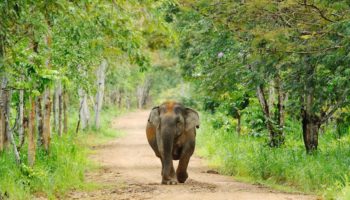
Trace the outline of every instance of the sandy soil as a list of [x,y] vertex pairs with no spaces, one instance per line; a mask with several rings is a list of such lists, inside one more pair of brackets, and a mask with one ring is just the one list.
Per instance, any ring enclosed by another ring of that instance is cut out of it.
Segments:
[[67,199],[86,199],[90,200],[115,199],[131,200],[150,199],[165,199],[169,200],[182,199],[194,200],[198,199],[203,200],[211,200],[215,199],[220,200],[238,199],[261,200],[295,200],[316,199],[316,197],[297,194],[291,194],[279,192],[265,187],[238,182],[231,177],[217,174],[212,170],[207,167],[202,159],[195,156],[192,157],[189,166],[189,178],[186,183],[175,185],[161,185],[160,169],[161,165],[160,161],[154,154],[146,140],[145,127],[148,115],[148,111],[138,111],[118,118],[113,121],[113,127],[127,133],[124,137],[116,139],[104,145],[95,147],[96,153],[91,158],[101,164],[103,169],[93,172],[87,173],[87,180],[99,183],[103,185],[102,189],[87,192],[73,191],[68,195]]

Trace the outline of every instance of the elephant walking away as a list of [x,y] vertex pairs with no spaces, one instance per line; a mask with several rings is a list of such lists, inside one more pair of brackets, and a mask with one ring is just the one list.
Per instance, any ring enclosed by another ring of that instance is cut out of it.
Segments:
[[[152,109],[149,116],[146,129],[146,133],[148,141],[156,156],[160,158],[162,166],[161,174],[162,178],[161,183],[169,185],[180,183],[184,183],[188,177],[187,169],[190,158],[194,152],[195,146],[196,128],[199,128],[199,115],[195,110],[188,108],[177,102],[168,101]],[[173,164],[173,160],[179,160],[179,164],[175,173]]]

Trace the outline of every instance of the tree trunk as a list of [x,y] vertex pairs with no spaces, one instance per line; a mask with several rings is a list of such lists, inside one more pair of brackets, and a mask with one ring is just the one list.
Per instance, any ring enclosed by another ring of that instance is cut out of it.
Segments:
[[279,76],[278,75],[275,79],[275,90],[277,94],[277,108],[275,116],[276,116],[277,125],[277,129],[276,131],[278,135],[278,141],[276,142],[282,143],[280,144],[284,143],[285,137],[284,133],[285,117],[284,108],[285,96],[286,96],[281,87],[281,81]]
[[126,108],[129,110],[131,107],[131,100],[128,94],[127,96],[126,94],[125,98]]
[[42,100],[42,96],[38,96],[36,102],[36,107],[35,105],[36,111],[34,113],[36,114],[36,118],[37,122],[38,122],[36,126],[37,126],[38,134],[38,145],[40,146],[44,144],[43,135],[43,117]]
[[63,113],[64,117],[63,126],[63,133],[67,134],[68,132],[68,110],[67,112],[68,106],[68,95],[67,90],[68,89],[64,88],[63,92],[62,96],[63,94]]
[[2,77],[0,85],[1,86],[0,95],[0,132],[0,151],[4,151],[8,142],[7,134],[6,129],[6,122],[5,111],[4,106],[8,103],[5,101],[7,101],[5,93],[6,93],[5,90],[7,82],[7,80],[5,76],[3,77]]
[[10,126],[10,106],[11,92],[8,90],[4,90],[2,95],[3,95],[4,103],[5,104],[1,105],[2,111],[4,114],[5,118],[6,136],[11,143],[12,146],[14,151],[15,157],[17,164],[21,164],[19,163],[21,162],[19,153],[17,149],[17,146],[14,139]]
[[275,102],[275,92],[276,94],[275,87],[276,86],[275,83],[272,81],[271,80],[268,88],[268,99],[267,101],[269,109],[270,114],[269,112],[270,117],[274,116],[273,115],[273,111]]
[[270,140],[269,145],[272,147],[278,147],[284,143],[284,136],[283,131],[275,128],[270,114],[270,109],[265,96],[263,86],[261,85],[260,84],[257,88],[257,95],[258,99],[263,111],[265,119],[265,123],[267,127],[270,136]]
[[7,138],[5,128],[5,119],[4,114],[0,109],[0,152],[4,151],[6,144]]
[[29,117],[27,116],[23,118],[23,138],[20,139],[19,144],[17,147],[18,151],[20,151],[23,146],[25,142],[25,138],[28,134],[29,124]]
[[[4,151],[7,141],[6,131],[5,118],[5,112],[4,114],[3,109],[0,109],[0,152]],[[2,94],[3,92],[1,91],[1,97],[0,101],[3,102],[3,94]]]
[[58,114],[57,110],[58,112],[57,105],[58,101],[56,100],[58,100],[56,96],[57,96],[57,86],[56,86],[53,93],[52,102],[53,122],[52,127],[54,132],[57,132],[58,130]]
[[304,143],[307,153],[312,153],[316,151],[318,146],[318,137],[320,126],[321,125],[320,122],[319,118],[316,116],[311,116],[306,113],[304,113],[302,120],[303,135]]
[[[4,150],[6,142],[5,125],[5,120],[4,113],[3,113],[0,108],[0,152],[2,152]],[[0,43],[0,59],[1,61],[4,57],[4,55],[5,47],[2,45],[5,43],[1,42]],[[4,74],[2,77],[1,75],[1,80],[0,87],[1,85],[0,92],[0,103],[1,105],[3,100],[2,97],[2,92],[3,94],[2,85],[4,78],[5,80]],[[3,34],[0,34],[0,41],[4,41],[5,37]]]
[[80,103],[79,114],[79,118],[81,126],[82,129],[86,129],[89,125],[90,115],[87,100],[87,96],[86,92],[82,89],[79,89]]
[[[43,119],[44,123],[43,130],[43,136],[44,148],[48,154],[49,150],[49,149],[51,137],[51,103],[52,105],[51,98],[51,93],[50,89],[47,85],[44,92],[44,112]],[[47,69],[49,70],[51,69],[52,61],[52,55],[51,48],[52,44],[51,25],[49,20],[47,18],[48,27],[48,31],[45,40],[46,45],[48,49],[49,55],[48,53],[47,59],[45,64]]]
[[83,105],[83,101],[81,101],[80,104],[79,110],[79,114],[76,128],[76,132],[75,130],[76,134],[77,134],[80,128],[81,120],[81,114],[80,114],[82,110]]
[[276,114],[279,127],[281,130],[283,127],[285,122],[284,109],[284,104],[286,95],[285,94],[282,90],[281,87],[281,82],[279,77],[278,76],[275,80],[275,89],[277,93],[278,97],[277,98],[277,110]]
[[143,84],[138,86],[137,89],[137,93],[138,103],[137,107],[140,109],[144,108],[147,103],[147,101],[149,97],[149,92],[151,88],[151,80],[148,78],[146,78]]
[[48,153],[50,144],[51,136],[51,126],[50,122],[51,116],[51,105],[50,90],[48,87],[45,92],[44,99],[45,97],[44,103],[45,107],[44,114],[43,135],[44,148]]
[[275,146],[275,133],[273,129],[273,126],[271,122],[270,115],[269,106],[265,97],[265,96],[262,84],[257,87],[257,95],[258,99],[263,111],[265,119],[265,123],[269,132],[270,138],[270,146]]
[[62,136],[62,128],[63,126],[62,121],[63,105],[63,98],[62,87],[61,83],[59,87],[58,98],[58,135],[61,136]]
[[30,101],[31,107],[29,123],[28,136],[28,162],[29,166],[33,166],[35,162],[35,152],[36,148],[35,141],[35,134],[36,130],[35,119],[36,105],[35,100],[31,97]]
[[239,110],[237,110],[237,125],[236,130],[238,135],[241,135],[241,115]]
[[307,79],[306,82],[304,90],[304,95],[301,99],[301,109],[302,119],[303,137],[305,146],[307,153],[311,153],[317,150],[318,144],[318,137],[319,129],[321,125],[321,118],[316,115],[313,110],[314,102],[314,70],[315,70],[313,66],[307,66],[309,67],[306,72]]
[[107,67],[108,64],[106,59],[103,59],[98,69],[96,74],[97,78],[97,90],[95,106],[95,127],[98,128],[100,127],[100,114],[102,107],[104,92],[105,78],[105,74]]
[[119,88],[117,91],[117,103],[119,110],[122,106],[122,90]]
[[262,84],[261,86],[260,84],[257,88],[257,96],[260,104],[263,110],[263,113],[267,116],[269,117],[270,112],[269,111],[269,105],[267,103],[264,92]]
[[59,96],[61,93],[61,85],[59,81],[56,85],[53,96],[52,108],[53,114],[53,130],[59,134]]
[[25,121],[24,116],[24,90],[20,90],[19,93],[19,107],[18,111],[19,113],[18,126],[19,142],[18,149],[19,149],[23,146],[25,137],[24,134],[24,125]]

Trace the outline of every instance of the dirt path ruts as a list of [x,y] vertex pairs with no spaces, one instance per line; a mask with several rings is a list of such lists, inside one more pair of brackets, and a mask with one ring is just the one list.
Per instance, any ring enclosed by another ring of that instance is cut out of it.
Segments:
[[261,200],[265,199],[272,200],[294,200],[315,199],[315,197],[295,194],[290,194],[278,192],[264,187],[234,181],[232,177],[215,174],[205,173],[208,169],[200,158],[192,156],[189,166],[189,180],[184,184],[172,185],[168,186],[159,184],[161,180],[160,171],[160,161],[154,154],[147,142],[145,132],[145,126],[149,111],[137,111],[118,118],[113,121],[113,127],[127,133],[124,137],[115,140],[96,148],[96,153],[91,157],[102,165],[102,169],[97,172],[88,173],[87,177],[88,181],[97,182],[107,186],[103,189],[87,192],[73,191],[68,196],[69,199],[126,199],[135,200],[144,199],[164,199],[171,200],[175,199],[202,200],[211,200],[215,199],[220,200],[238,199]]

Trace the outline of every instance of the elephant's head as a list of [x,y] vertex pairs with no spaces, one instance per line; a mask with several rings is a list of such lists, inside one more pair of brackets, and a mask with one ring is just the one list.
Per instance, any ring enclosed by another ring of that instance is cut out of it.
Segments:
[[174,102],[166,102],[158,106],[153,108],[150,114],[148,121],[151,124],[156,128],[156,136],[157,144],[160,155],[162,162],[162,167],[163,183],[173,182],[174,173],[172,159],[173,161],[173,146],[174,142],[177,138],[183,134],[192,135],[192,137],[195,132],[195,128],[199,128],[199,117],[197,112],[192,109],[184,107],[182,104]]
[[190,131],[195,128],[199,128],[199,117],[197,112],[193,109],[184,107],[182,104],[175,102],[166,102],[158,106],[153,108],[150,115],[149,120],[150,123],[155,126],[161,135],[166,134],[171,135],[175,138],[179,136],[186,131]]

